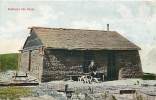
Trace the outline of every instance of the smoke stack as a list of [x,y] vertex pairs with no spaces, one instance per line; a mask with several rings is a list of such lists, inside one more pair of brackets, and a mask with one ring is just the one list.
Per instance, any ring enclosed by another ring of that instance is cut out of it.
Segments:
[[109,24],[107,24],[107,31],[109,31]]

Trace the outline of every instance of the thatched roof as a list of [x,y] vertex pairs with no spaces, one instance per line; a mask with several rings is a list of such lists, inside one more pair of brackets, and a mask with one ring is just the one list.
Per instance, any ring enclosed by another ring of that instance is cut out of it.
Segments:
[[133,43],[128,40],[122,36],[118,33],[114,31],[109,31],[95,30],[91,30],[73,29],[53,28],[34,27],[33,28],[32,26],[32,31],[36,34],[41,41],[45,47],[48,47],[56,49],[67,49],[84,50],[139,50],[140,48]]

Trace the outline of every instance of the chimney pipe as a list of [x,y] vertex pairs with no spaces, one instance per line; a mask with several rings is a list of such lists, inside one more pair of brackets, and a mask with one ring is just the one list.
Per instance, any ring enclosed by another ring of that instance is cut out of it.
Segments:
[[107,24],[107,31],[109,31],[109,24]]

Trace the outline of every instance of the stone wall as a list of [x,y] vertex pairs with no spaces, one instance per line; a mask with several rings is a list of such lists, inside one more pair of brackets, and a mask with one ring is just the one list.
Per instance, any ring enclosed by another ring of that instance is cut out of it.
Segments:
[[130,78],[140,78],[143,74],[141,64],[139,53],[138,51],[119,51],[121,52],[117,52],[116,57],[117,57],[116,59],[116,63],[119,70],[119,79]]

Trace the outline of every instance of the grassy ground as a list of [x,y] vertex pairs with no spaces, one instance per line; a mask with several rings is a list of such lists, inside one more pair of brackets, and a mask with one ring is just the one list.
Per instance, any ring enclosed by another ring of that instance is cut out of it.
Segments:
[[31,89],[30,88],[22,87],[16,87],[10,86],[12,87],[1,87],[0,90],[0,100],[19,100],[21,96],[22,97],[23,97],[31,95]]
[[144,73],[143,77],[141,78],[144,80],[156,80],[156,74],[148,73]]
[[10,54],[0,54],[0,71],[13,70],[17,70],[18,68],[18,58],[19,54],[17,53],[12,53]]

